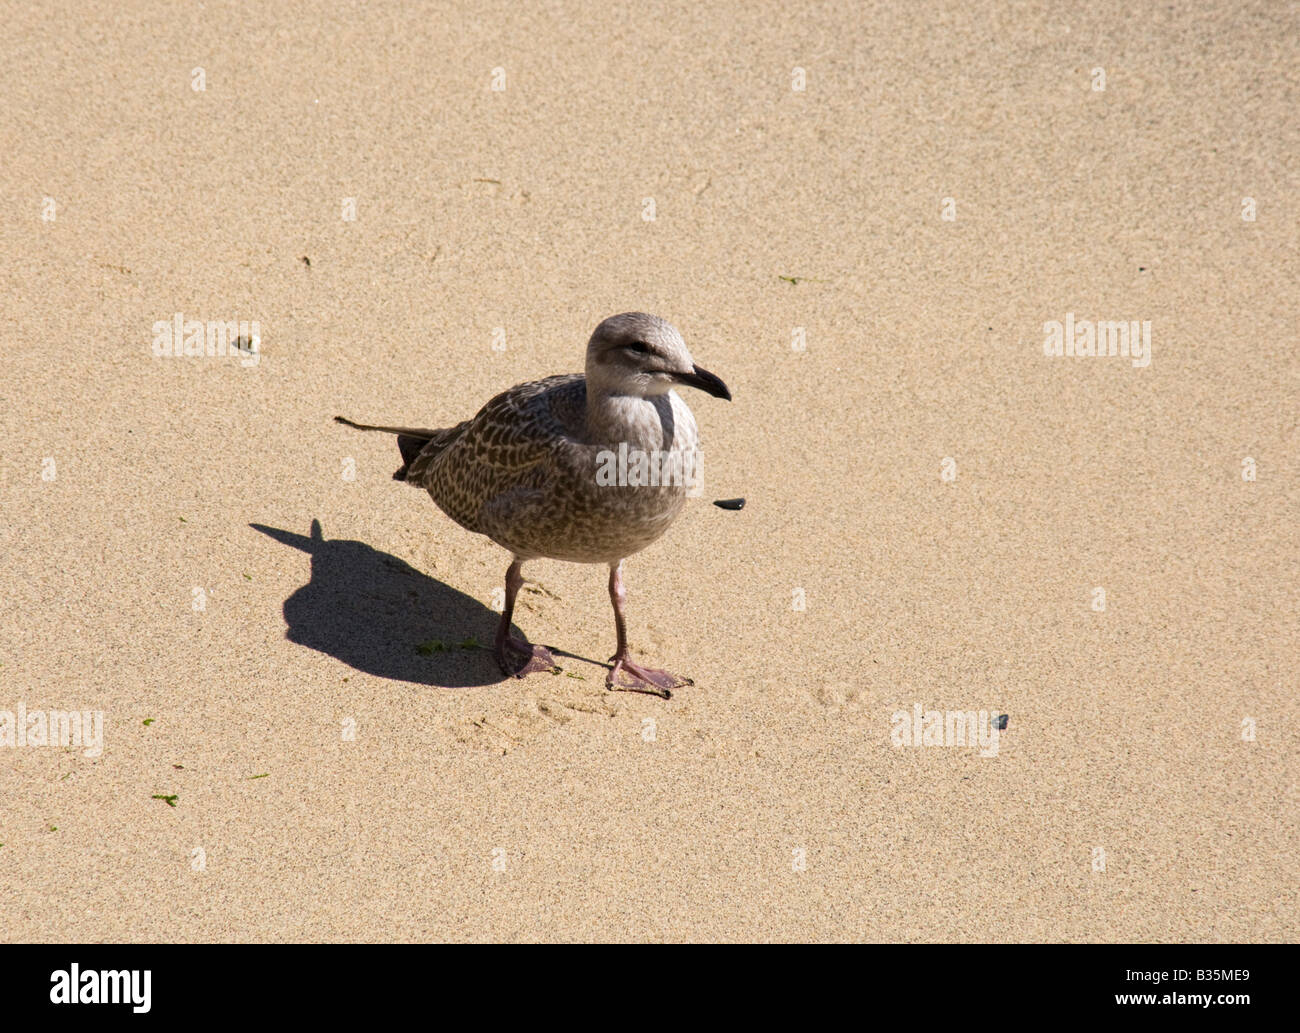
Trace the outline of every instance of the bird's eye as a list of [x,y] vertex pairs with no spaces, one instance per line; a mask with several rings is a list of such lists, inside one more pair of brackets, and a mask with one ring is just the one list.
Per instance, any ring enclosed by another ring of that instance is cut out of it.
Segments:
[[650,350],[648,345],[646,343],[639,341],[635,341],[625,345],[627,349],[635,353],[642,354],[648,354]]

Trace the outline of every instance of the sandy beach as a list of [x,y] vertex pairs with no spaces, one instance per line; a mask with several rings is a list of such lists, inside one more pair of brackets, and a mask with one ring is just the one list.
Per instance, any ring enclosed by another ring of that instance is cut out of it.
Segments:
[[[0,349],[0,486],[0,884],[10,902],[0,938],[13,941],[1296,941],[1300,890],[1300,532],[1299,13],[1277,2],[595,4],[184,4],[94,1],[8,9],[0,52]],[[391,477],[400,460],[391,438],[353,433],[332,418],[446,428],[512,384],[581,369],[588,335],[603,317],[633,309],[664,316],[735,395],[731,403],[684,389],[703,438],[704,488],[664,538],[626,563],[636,655],[695,679],[667,700],[604,689],[615,634],[603,566],[531,563],[514,623],[556,653],[562,673],[504,680],[487,650],[508,555]]]

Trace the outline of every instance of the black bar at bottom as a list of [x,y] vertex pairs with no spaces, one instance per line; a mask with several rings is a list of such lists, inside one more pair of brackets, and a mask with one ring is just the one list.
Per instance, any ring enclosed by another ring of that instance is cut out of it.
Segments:
[[291,1013],[296,1025],[315,1019],[331,1022],[382,1017],[392,1006],[415,1007],[435,1021],[442,1006],[456,1001],[488,1010],[472,1012],[488,1023],[517,1007],[534,1021],[611,1004],[610,1021],[630,1009],[674,1010],[690,998],[700,1009],[745,1012],[781,1005],[807,1010],[810,1022],[840,1003],[862,1019],[894,1013],[923,1019],[1016,1013],[1028,1016],[1212,1016],[1217,1021],[1295,1016],[1295,945],[868,945],[804,950],[739,948],[726,958],[668,948],[651,957],[648,948],[512,952],[430,945],[0,945],[0,995],[6,1019],[113,1018],[141,1022],[195,1018],[215,1021]]

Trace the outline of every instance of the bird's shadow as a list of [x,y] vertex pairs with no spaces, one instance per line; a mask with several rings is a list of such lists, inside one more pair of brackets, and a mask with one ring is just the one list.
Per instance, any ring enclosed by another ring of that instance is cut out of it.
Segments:
[[441,687],[461,687],[493,684],[504,680],[491,651],[466,642],[472,639],[490,648],[499,616],[479,601],[419,571],[402,560],[359,541],[324,538],[319,520],[313,520],[309,537],[255,523],[248,525],[277,541],[307,553],[311,559],[311,579],[285,599],[283,610],[289,640],[329,655],[359,671],[394,680]]

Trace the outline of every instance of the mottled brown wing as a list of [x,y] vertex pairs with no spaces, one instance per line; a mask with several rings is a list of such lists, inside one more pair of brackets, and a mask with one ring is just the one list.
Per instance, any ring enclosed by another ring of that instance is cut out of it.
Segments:
[[410,464],[405,480],[427,489],[440,507],[465,528],[482,533],[490,533],[482,521],[483,509],[501,496],[529,490],[562,472],[581,447],[575,437],[585,411],[585,376],[572,373],[519,385],[493,397],[473,419],[455,429],[455,435],[448,440],[431,441]]
[[418,475],[412,472],[417,463],[425,465],[440,453],[463,433],[472,421],[464,421],[454,427],[441,430],[427,431],[426,436],[418,437],[410,435],[399,434],[397,441],[404,465],[394,473],[394,479],[422,486],[418,482]]

